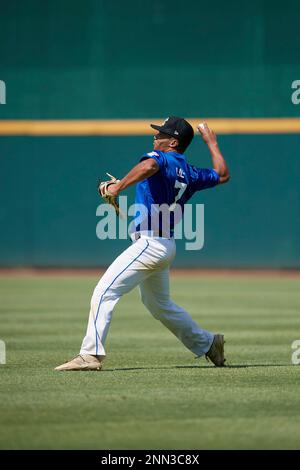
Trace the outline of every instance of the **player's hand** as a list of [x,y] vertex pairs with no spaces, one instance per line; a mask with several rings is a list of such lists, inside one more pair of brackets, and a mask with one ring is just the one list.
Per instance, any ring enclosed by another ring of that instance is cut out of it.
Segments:
[[202,122],[204,123],[200,123],[197,127],[198,132],[199,132],[203,139],[206,144],[217,144],[217,139],[215,134],[213,130],[209,128],[206,122]]
[[111,183],[110,185],[109,183],[108,189],[109,193],[114,197],[118,197],[120,190],[119,192],[119,187],[118,183]]

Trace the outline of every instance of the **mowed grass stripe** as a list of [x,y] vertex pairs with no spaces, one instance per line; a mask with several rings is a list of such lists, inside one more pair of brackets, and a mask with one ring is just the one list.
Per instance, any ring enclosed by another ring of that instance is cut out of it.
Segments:
[[295,449],[300,447],[300,366],[291,365],[291,341],[300,338],[300,301],[299,280],[263,278],[257,279],[206,279],[185,276],[174,278],[171,283],[174,301],[185,307],[204,328],[225,333],[229,369],[215,369],[203,359],[197,359],[179,343],[177,339],[152,317],[140,303],[138,291],[134,291],[122,299],[116,308],[107,345],[108,355],[104,371],[99,373],[55,373],[53,367],[77,352],[86,328],[90,296],[97,281],[96,277],[68,278],[0,278],[0,338],[7,342],[7,365],[0,365],[0,449],[17,449],[162,449],[166,448],[199,449]]

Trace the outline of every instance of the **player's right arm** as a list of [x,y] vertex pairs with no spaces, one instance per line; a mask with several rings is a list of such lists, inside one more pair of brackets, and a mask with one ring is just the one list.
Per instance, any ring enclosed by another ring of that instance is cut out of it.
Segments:
[[229,170],[225,160],[219,148],[216,136],[213,130],[208,127],[206,123],[202,123],[197,126],[198,130],[209,149],[212,159],[213,164],[213,168],[220,178],[218,183],[221,184],[228,182],[230,178]]

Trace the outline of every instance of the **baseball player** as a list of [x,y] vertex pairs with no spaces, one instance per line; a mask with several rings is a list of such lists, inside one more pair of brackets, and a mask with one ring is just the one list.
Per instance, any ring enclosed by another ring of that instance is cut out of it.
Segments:
[[142,204],[145,209],[142,220],[139,219],[131,236],[133,243],[111,264],[98,283],[92,296],[87,330],[78,356],[54,369],[59,371],[100,370],[106,354],[104,347],[114,308],[120,297],[139,285],[141,300],[151,314],[171,331],[188,349],[198,357],[205,355],[216,367],[225,366],[224,349],[224,336],[207,331],[201,328],[184,309],[171,300],[169,290],[169,269],[175,254],[174,225],[176,217],[171,217],[165,226],[160,217],[154,217],[153,207],[166,203],[171,211],[175,213],[175,206],[179,205],[183,213],[185,204],[195,192],[227,182],[229,178],[228,168],[218,146],[216,136],[206,123],[200,124],[197,128],[208,147],[211,155],[213,168],[209,169],[198,168],[188,163],[184,153],[194,136],[193,128],[184,118],[170,117],[161,125],[151,125],[157,132],[154,138],[154,151],[144,154],[139,163],[121,180],[112,180],[108,186],[105,181],[106,195],[115,200],[121,192],[130,186],[136,184],[136,204]]

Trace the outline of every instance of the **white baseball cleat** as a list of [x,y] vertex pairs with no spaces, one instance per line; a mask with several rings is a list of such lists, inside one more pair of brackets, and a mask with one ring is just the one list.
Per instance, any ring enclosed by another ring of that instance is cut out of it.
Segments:
[[69,361],[55,368],[54,370],[59,371],[100,371],[102,367],[102,363],[97,356],[89,355],[80,355],[80,354],[75,357]]
[[206,359],[211,361],[216,367],[225,367],[225,363],[226,359],[224,357],[224,335],[219,334],[215,334],[213,342],[209,350],[206,354]]

